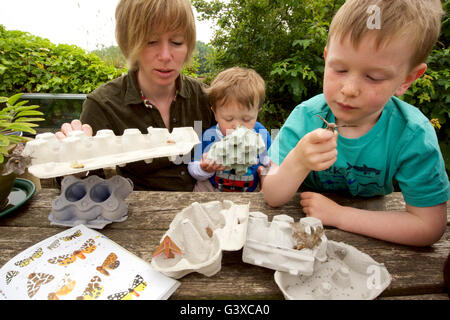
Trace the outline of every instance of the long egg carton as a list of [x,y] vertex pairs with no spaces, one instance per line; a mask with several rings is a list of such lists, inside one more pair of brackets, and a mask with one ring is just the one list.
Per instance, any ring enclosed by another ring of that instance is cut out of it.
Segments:
[[28,169],[30,173],[39,178],[52,178],[96,169],[122,167],[128,163],[143,160],[147,163],[151,163],[154,158],[169,157],[169,161],[175,161],[177,156],[182,156],[190,152],[194,146],[200,142],[197,134],[192,127],[186,127],[174,128],[170,134],[167,128],[156,128],[148,127],[148,134],[142,134],[140,130],[135,128],[126,129],[122,136],[116,136],[112,130],[107,129],[98,131],[95,136],[90,137],[81,131],[72,131],[66,139],[59,139],[52,133],[48,132],[37,135],[35,139],[26,143],[23,155],[32,157],[32,164]]

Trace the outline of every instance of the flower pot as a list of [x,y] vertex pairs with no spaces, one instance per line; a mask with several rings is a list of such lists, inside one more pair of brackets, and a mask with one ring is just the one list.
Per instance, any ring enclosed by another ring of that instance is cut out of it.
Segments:
[[[13,172],[11,174],[4,176],[0,174],[0,211],[2,211],[8,204],[8,197],[13,187],[16,176]],[[2,170],[1,171],[2,168],[0,164],[0,166],[0,173]]]

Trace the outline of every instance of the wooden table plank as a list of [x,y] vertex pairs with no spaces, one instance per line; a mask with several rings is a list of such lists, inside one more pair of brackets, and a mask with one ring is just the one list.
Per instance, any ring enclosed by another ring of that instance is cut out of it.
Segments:
[[[100,232],[146,261],[150,262],[152,253],[158,244],[162,236],[177,213],[194,201],[203,202],[228,199],[236,203],[251,203],[250,210],[263,212],[271,217],[278,214],[289,214],[297,220],[303,216],[300,207],[298,194],[289,202],[281,208],[272,208],[265,203],[262,194],[198,193],[133,192],[127,199],[129,206],[129,217],[125,222],[110,224]],[[326,229],[326,236],[331,240],[344,242],[368,254],[378,262],[384,263],[392,277],[392,283],[382,294],[381,298],[404,299],[404,297],[441,297],[443,290],[443,279],[442,270],[444,262],[450,250],[450,225],[440,241],[429,247],[419,248],[398,245],[330,228]],[[273,279],[274,271],[269,269],[242,263],[242,250],[235,252],[224,252],[221,271],[213,277],[207,277],[194,273],[179,280],[182,284],[170,299],[282,299],[283,297]],[[0,220],[0,266],[30,246],[66,229],[52,226],[48,219],[52,202],[60,193],[55,189],[43,189],[26,204],[15,213]],[[366,209],[393,210],[402,210],[404,205],[401,194],[396,193],[383,198],[367,199],[350,199],[336,198],[337,202]]]
[[[129,217],[134,217],[122,223],[109,225],[113,228],[146,228],[150,226],[154,227],[154,223],[162,223],[162,228],[166,228],[165,223],[171,223],[171,217],[193,202],[203,202],[227,199],[241,204],[250,202],[250,211],[261,211],[270,216],[276,215],[281,213],[291,215],[295,220],[304,216],[299,203],[299,194],[295,195],[287,204],[279,208],[273,208],[266,204],[261,193],[242,193],[238,196],[234,193],[202,193],[176,192],[170,193],[170,202],[165,192],[156,192],[134,191],[125,199],[129,206]],[[45,227],[49,225],[48,217],[51,211],[51,204],[60,194],[59,189],[41,189],[33,198],[14,214],[0,220],[0,226],[29,226],[32,218],[34,226]],[[385,197],[377,197],[369,199],[357,198],[347,199],[331,195],[329,196],[341,204],[369,210],[386,210],[399,211],[404,209],[404,203],[401,193],[394,193]],[[167,212],[169,221],[155,221],[152,217],[154,212]],[[448,223],[450,226],[450,201],[448,201],[447,209]]]

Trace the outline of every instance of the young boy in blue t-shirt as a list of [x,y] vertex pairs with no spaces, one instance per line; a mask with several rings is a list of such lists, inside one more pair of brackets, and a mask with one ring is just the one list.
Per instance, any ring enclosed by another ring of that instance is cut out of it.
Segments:
[[[265,82],[257,72],[251,69],[236,67],[221,71],[211,84],[210,88],[205,89],[217,123],[202,134],[202,142],[201,146],[203,155],[201,160],[194,161],[188,164],[188,171],[197,181],[194,191],[242,192],[252,192],[256,190],[261,181],[260,172],[270,162],[266,152],[271,143],[270,135],[262,124],[256,121],[265,99]],[[232,170],[228,170],[219,163],[207,159],[206,155],[213,143],[220,141],[239,126],[243,126],[260,134],[266,146],[266,151],[259,155],[257,164],[249,166],[245,174],[238,174]]]
[[[326,225],[396,243],[419,246],[429,245],[439,240],[446,229],[447,216],[446,203],[449,198],[449,182],[435,132],[428,119],[416,108],[395,97],[403,95],[410,85],[426,71],[426,60],[439,35],[443,10],[439,0],[404,0],[388,1],[366,0],[347,0],[334,17],[330,27],[327,44],[324,50],[325,63],[323,93],[297,106],[289,116],[269,150],[272,167],[265,179],[263,189],[265,200],[272,206],[280,206],[290,200],[301,185],[317,191],[339,191],[355,196],[373,196],[390,194],[394,189],[394,184],[398,183],[406,203],[405,212],[371,211],[341,206],[323,195],[313,192],[302,192],[300,202],[306,215],[318,218]],[[338,126],[337,131],[323,129],[327,126],[321,118]]]

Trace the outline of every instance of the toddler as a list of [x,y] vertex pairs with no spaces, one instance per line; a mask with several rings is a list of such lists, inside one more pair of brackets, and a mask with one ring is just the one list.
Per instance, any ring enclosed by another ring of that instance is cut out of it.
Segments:
[[[270,161],[267,155],[267,150],[270,146],[271,142],[270,136],[264,126],[256,120],[265,98],[265,82],[257,72],[251,69],[235,67],[224,70],[218,74],[211,84],[206,90],[217,124],[204,132],[202,136],[202,159],[189,163],[188,168],[190,174],[198,181],[193,191],[251,192],[257,189],[260,178],[260,173],[264,166],[268,166]],[[260,134],[266,144],[266,151],[259,155],[259,163],[249,167],[244,175],[237,174],[232,170],[226,170],[221,164],[207,158],[207,153],[214,142],[218,142],[225,136],[233,132],[239,126],[243,126]]]

